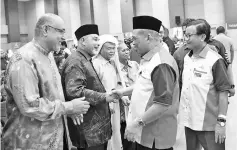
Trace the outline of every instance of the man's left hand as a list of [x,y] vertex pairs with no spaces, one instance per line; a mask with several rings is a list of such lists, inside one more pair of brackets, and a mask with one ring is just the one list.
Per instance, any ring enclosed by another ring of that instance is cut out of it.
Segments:
[[231,97],[235,95],[235,89],[233,88],[229,90],[229,97]]
[[125,138],[129,141],[135,142],[135,137],[139,130],[140,130],[141,126],[139,126],[138,121],[136,118],[131,124],[127,126],[125,133]]
[[219,126],[221,125],[217,123],[215,127],[215,142],[218,143],[219,141],[219,145],[220,144],[224,143],[226,136],[226,126],[221,127],[223,126]]
[[73,114],[68,116],[73,120],[74,125],[81,125],[79,124],[83,123],[83,115],[81,114]]

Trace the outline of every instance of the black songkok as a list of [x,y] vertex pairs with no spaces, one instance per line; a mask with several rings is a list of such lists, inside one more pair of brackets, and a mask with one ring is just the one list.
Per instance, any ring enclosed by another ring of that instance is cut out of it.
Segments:
[[153,17],[149,16],[135,16],[137,17],[133,17],[133,29],[146,29],[153,30],[157,32],[161,31],[160,30],[160,26],[161,28],[162,23],[161,21]]
[[99,35],[98,26],[95,24],[88,24],[81,26],[75,31],[75,35],[78,41],[81,37],[91,34],[95,34]]

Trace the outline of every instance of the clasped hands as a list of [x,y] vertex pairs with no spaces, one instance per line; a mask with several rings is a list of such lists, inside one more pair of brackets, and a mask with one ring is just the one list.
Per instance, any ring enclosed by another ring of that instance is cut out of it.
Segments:
[[[75,125],[81,125],[79,124],[83,123],[83,114],[86,114],[88,110],[90,107],[90,106],[89,102],[85,101],[85,97],[81,97],[83,98],[78,98],[74,99],[71,101],[73,105],[73,108],[74,114],[68,115],[73,121]],[[110,103],[111,102],[116,103],[121,99],[122,95],[119,91],[115,90],[112,91],[108,93],[106,93],[106,102]]]
[[113,90],[110,92],[106,93],[106,102],[111,103],[109,102],[118,103],[122,96],[122,93],[117,90]]

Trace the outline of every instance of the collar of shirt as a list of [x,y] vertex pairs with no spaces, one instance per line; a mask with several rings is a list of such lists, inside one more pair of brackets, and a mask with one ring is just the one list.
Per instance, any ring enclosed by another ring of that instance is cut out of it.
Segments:
[[82,54],[88,61],[91,61],[92,59],[89,55],[89,54],[84,51],[80,49],[77,51]]
[[99,59],[103,65],[105,65],[109,63],[111,63],[112,60],[109,61],[107,60],[99,54],[95,57],[97,57],[97,59]]
[[[126,67],[127,66],[131,68],[132,67],[131,60],[130,62],[128,59]],[[120,65],[121,69],[125,67],[125,65],[120,62]]]
[[51,51],[49,51],[45,49],[41,46],[39,44],[36,40],[33,39],[32,42],[38,50],[46,56],[48,56],[50,52]]
[[[206,58],[207,52],[209,51],[209,47],[206,45],[208,44],[206,44],[203,49],[198,55],[199,56],[203,58]],[[190,58],[193,54],[193,50],[191,50],[188,55],[189,55]]]
[[160,47],[158,46],[154,48],[145,54],[142,58],[143,59],[147,61],[148,61],[158,52]]

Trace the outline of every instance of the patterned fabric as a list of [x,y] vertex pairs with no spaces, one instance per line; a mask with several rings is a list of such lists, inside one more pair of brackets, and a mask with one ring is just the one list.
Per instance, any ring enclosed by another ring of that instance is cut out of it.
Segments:
[[67,102],[75,98],[85,96],[85,100],[89,102],[91,106],[88,111],[84,116],[83,124],[79,126],[75,126],[71,118],[68,118],[68,123],[70,135],[73,145],[80,148],[87,147],[96,146],[107,142],[111,137],[112,132],[111,127],[110,115],[109,106],[106,102],[106,98],[105,89],[100,80],[93,66],[91,61],[91,57],[86,53],[81,50],[72,53],[66,60],[61,73],[62,77],[62,82],[66,99]]
[[53,58],[52,54],[47,52],[34,41],[27,44],[18,50],[12,57],[6,72],[6,79],[5,84],[7,95],[7,112],[8,120],[3,129],[2,138],[5,150],[11,150],[15,149],[22,150],[63,150],[63,138],[64,128],[62,115],[65,114],[65,108],[63,104],[64,100],[60,76]]

